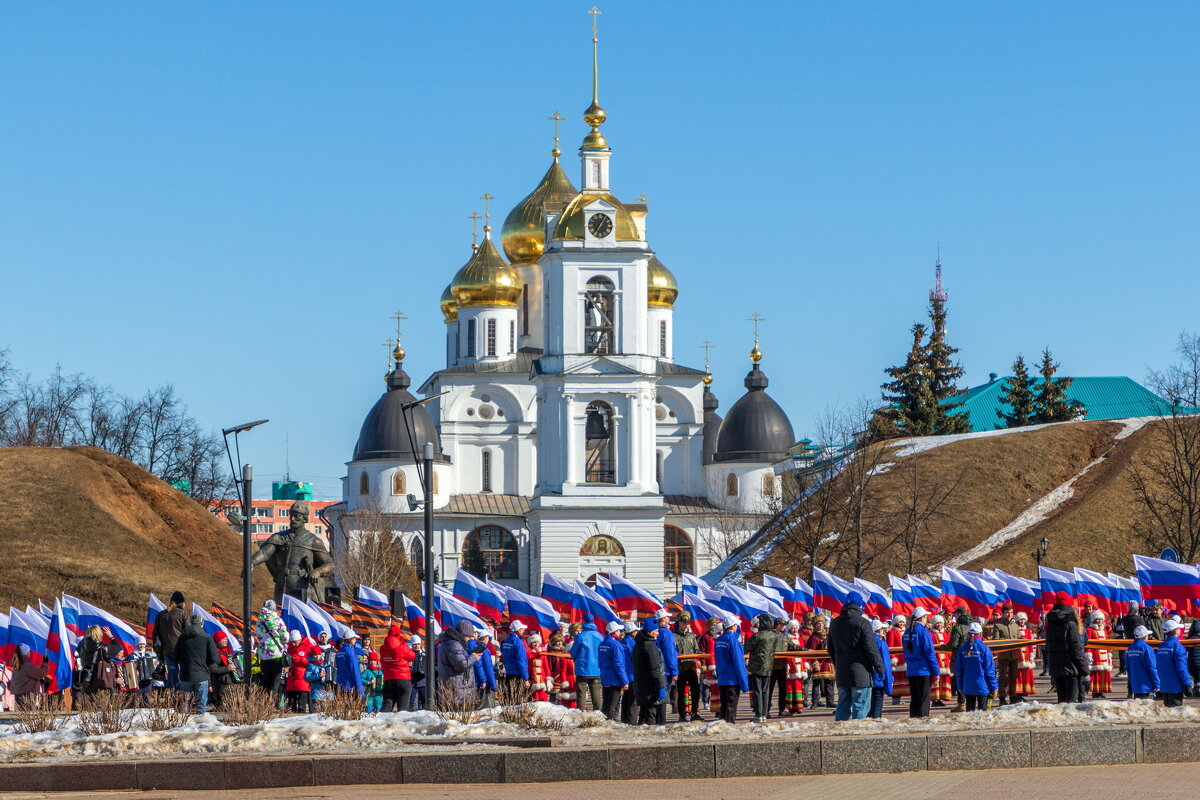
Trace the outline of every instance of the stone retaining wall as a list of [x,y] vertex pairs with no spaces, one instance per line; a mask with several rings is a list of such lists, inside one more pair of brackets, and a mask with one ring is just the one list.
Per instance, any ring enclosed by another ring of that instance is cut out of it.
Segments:
[[1200,726],[1173,724],[1167,725],[1044,729],[729,742],[516,749],[445,752],[438,749],[425,753],[250,757],[0,765],[0,791],[42,791],[242,789],[363,784],[466,783],[521,783],[571,780],[682,779],[1096,765],[1200,761]]

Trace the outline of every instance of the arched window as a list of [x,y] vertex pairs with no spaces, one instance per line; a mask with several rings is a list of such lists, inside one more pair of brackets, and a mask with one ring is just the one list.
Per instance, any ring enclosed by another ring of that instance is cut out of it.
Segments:
[[490,450],[483,450],[481,453],[481,492],[492,492],[492,487],[491,475],[492,455]]
[[467,342],[466,354],[468,358],[473,358],[476,354],[476,320],[472,319],[468,321],[466,334]]
[[408,555],[411,565],[419,572],[423,573],[425,556],[423,539],[418,535],[414,535],[410,540],[408,546]]
[[771,498],[775,496],[776,486],[775,475],[771,472],[767,472],[762,477],[762,493],[764,497]]
[[664,576],[676,577],[685,572],[694,574],[694,549],[691,539],[684,530],[667,524],[664,530]]
[[601,401],[593,401],[586,407],[585,438],[585,483],[615,483],[616,479],[614,415],[611,406]]
[[614,352],[613,344],[614,326],[614,285],[605,278],[594,278],[587,283],[585,298],[584,331],[585,353],[610,354]]
[[738,480],[736,475],[732,472],[727,475],[726,482],[726,496],[735,497],[738,495]]
[[402,470],[398,469],[392,474],[392,495],[403,495],[407,494],[406,485],[406,479]]
[[493,525],[486,525],[475,529],[465,538],[463,548],[463,567],[474,574],[479,568],[486,573],[486,577],[496,579],[504,578],[515,579],[519,577],[518,566],[518,546],[515,537],[506,529]]
[[488,357],[495,357],[497,354],[497,343],[496,320],[490,317],[486,322],[486,353]]
[[370,480],[367,471],[360,472],[359,485],[359,495],[368,495],[370,492]]

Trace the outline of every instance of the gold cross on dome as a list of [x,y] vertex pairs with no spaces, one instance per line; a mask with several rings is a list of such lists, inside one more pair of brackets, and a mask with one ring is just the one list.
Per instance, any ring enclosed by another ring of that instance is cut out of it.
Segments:
[[551,116],[546,119],[553,121],[555,130],[554,137],[555,145],[557,146],[559,142],[559,123],[566,119],[559,111],[555,111],[552,116]]
[[595,38],[598,32],[597,27],[597,18],[602,12],[594,5],[591,10],[586,12],[593,16],[592,28],[593,35]]
[[395,339],[390,339],[379,345],[386,348],[387,355],[386,360],[390,368],[391,363],[392,352],[396,344]]
[[636,198],[637,202],[644,204],[648,203],[648,199],[643,192],[638,198]]
[[759,323],[766,320],[766,318],[759,315],[759,314],[756,310],[749,319],[748,317],[746,321],[752,321],[754,325],[754,330],[755,344],[757,345],[759,338]]
[[710,351],[716,347],[712,344],[710,340],[706,338],[698,348],[705,350],[705,372],[709,372],[710,360]]
[[485,201],[485,213],[484,217],[485,221],[485,231],[489,229],[488,223],[490,220],[490,200],[495,198],[485,191],[484,195],[479,198]]
[[409,318],[399,309],[389,318],[395,320],[396,326],[396,335],[394,344],[399,344],[401,337],[401,321]]
[[468,216],[468,219],[472,220],[473,225],[472,232],[472,249],[477,248],[477,223],[482,217],[474,210],[471,215]]

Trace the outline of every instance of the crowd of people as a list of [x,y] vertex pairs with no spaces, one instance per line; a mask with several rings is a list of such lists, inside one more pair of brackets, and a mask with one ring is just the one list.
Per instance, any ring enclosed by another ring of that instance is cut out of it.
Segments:
[[[909,717],[929,716],[932,707],[953,705],[952,712],[968,712],[1024,701],[1035,692],[1038,660],[1061,704],[1112,696],[1115,678],[1126,676],[1126,698],[1159,698],[1166,706],[1180,706],[1185,695],[1200,694],[1200,649],[1183,647],[1184,620],[1161,604],[1129,603],[1128,613],[1115,620],[1087,604],[1080,610],[1064,592],[1036,624],[1004,603],[987,617],[974,616],[963,606],[946,615],[919,608],[886,621],[866,615],[862,598],[853,592],[833,619],[812,611],[792,620],[760,614],[746,637],[739,616],[710,617],[697,636],[690,614],[661,608],[648,619],[611,621],[601,631],[592,615],[553,631],[546,640],[519,620],[510,621],[502,638],[465,620],[440,632],[434,648],[439,706],[456,710],[533,700],[602,712],[608,719],[632,725],[665,725],[669,712],[680,722],[710,718],[734,722],[746,693],[753,721],[800,715],[805,709],[832,708],[836,720],[882,717],[889,697],[893,706],[907,702]],[[286,626],[274,601],[267,600],[255,619],[249,680],[277,694],[282,708],[308,714],[335,692],[352,692],[364,697],[368,713],[422,709],[427,655],[423,638],[393,621],[377,648],[347,627],[334,639],[325,631],[312,638]],[[76,648],[75,690],[87,694],[119,690],[141,698],[158,689],[178,689],[198,711],[219,710],[228,687],[246,683],[242,655],[225,631],[206,632],[203,618],[186,610],[183,594],[175,591],[169,606],[154,618],[150,643],[142,637],[127,655],[104,626],[89,627]],[[47,688],[47,666],[35,663],[24,644],[14,651],[7,688],[19,707],[36,707]],[[1186,631],[1189,638],[1200,637],[1200,619]],[[1111,639],[1133,639],[1130,645],[1102,646]]]

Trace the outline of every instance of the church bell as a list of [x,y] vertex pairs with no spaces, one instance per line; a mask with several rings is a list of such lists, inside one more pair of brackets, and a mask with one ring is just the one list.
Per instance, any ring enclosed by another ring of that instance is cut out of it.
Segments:
[[591,440],[606,439],[610,438],[606,416],[607,416],[601,409],[595,408],[588,408],[586,417],[585,436],[587,440]]

